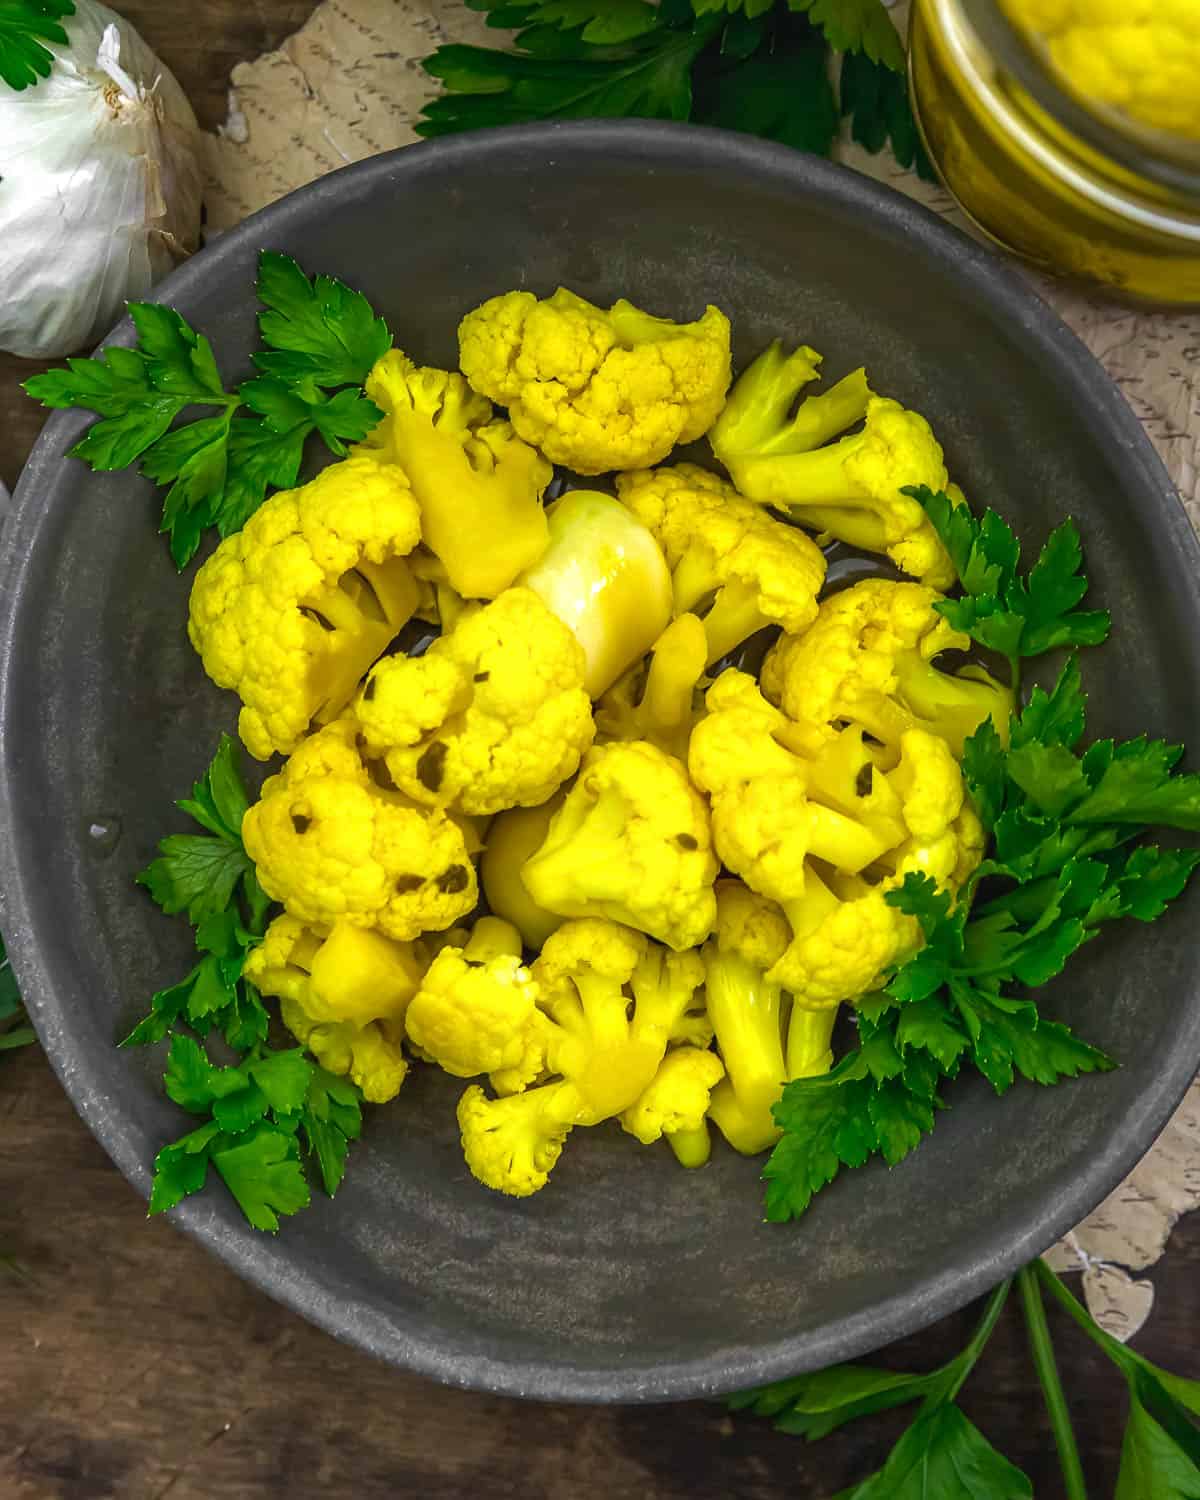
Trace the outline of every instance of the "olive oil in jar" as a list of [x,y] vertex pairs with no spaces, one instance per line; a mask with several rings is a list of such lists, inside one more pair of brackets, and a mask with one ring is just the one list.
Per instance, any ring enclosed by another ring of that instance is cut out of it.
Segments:
[[[915,0],[911,21],[909,59],[914,107],[929,154],[950,191],[977,226],[1003,247],[1042,267],[1112,289],[1135,301],[1200,306],[1200,141],[1172,140],[1131,120],[1123,123],[1109,104],[1093,110],[1082,92],[1077,95],[991,0]],[[1196,27],[1200,32],[1200,0],[1196,0]]]

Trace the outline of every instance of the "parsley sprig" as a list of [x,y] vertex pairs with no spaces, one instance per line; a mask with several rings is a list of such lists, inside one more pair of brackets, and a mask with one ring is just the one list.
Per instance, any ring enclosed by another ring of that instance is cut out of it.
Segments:
[[[166,914],[186,914],[194,928],[199,960],[183,980],[154,994],[150,1011],[121,1045],[170,1042],[164,1082],[170,1099],[205,1122],[158,1153],[150,1202],[151,1214],[174,1207],[184,1196],[202,1189],[213,1166],[254,1228],[275,1231],[280,1218],[309,1204],[303,1147],[316,1163],[325,1192],[334,1195],[344,1175],[349,1143],[361,1134],[361,1100],[356,1088],[320,1067],[300,1049],[274,1050],[267,1044],[269,1017],[256,988],[242,976],[246,954],[263,937],[269,905],[240,837],[241,821],[249,804],[233,740],[225,734],[206,773],[179,806],[203,831],[168,835],[139,881]],[[204,1042],[217,1033],[238,1058],[230,1065],[214,1065]]]
[[[748,132],[827,156],[837,135],[839,116],[849,116],[852,137],[875,153],[890,141],[897,161],[932,176],[918,139],[907,97],[903,43],[881,0],[611,0],[466,0],[472,8],[487,12],[489,25],[513,32],[510,49],[444,45],[424,61],[425,69],[442,83],[445,92],[426,107],[419,131],[428,136],[496,125],[555,119],[634,117],[686,120]],[[835,89],[830,52],[843,54],[839,82]]]
[[990,507],[977,519],[965,504],[956,505],[946,493],[919,486],[905,488],[924,508],[953,561],[962,589],[961,597],[941,601],[935,606],[957,631],[1009,659],[1014,687],[1019,685],[1021,659],[1038,656],[1059,648],[1099,645],[1107,639],[1112,619],[1106,610],[1079,610],[1089,584],[1082,570],[1082,549],[1077,527],[1070,518],[1053,531],[1027,574],[1021,572],[1021,546],[1013,530]]
[[[372,365],[391,345],[389,330],[364,297],[328,275],[309,278],[287,255],[266,251],[260,255],[257,291],[264,308],[257,321],[265,349],[253,355],[259,375],[226,390],[209,342],[172,309],[157,303],[129,304],[138,340],[134,348],[109,347],[94,359],[78,358],[25,382],[25,391],[51,409],[85,408],[100,417],[69,452],[99,471],[120,469],[140,460],[143,475],[167,488],[160,529],[169,536],[171,555],[180,569],[193,557],[208,526],[224,537],[240,529],[265,498],[268,488],[288,488],[296,482],[307,439],[316,432],[335,456],[345,456],[348,443],[361,441],[383,415],[360,389]],[[214,414],[174,425],[194,408],[216,409]]]
[[[966,743],[962,765],[967,786],[990,840],[990,852],[956,900],[925,876],[911,874],[885,899],[920,923],[925,945],[875,993],[856,1003],[859,1043],[826,1076],[789,1082],[774,1114],[784,1134],[764,1167],[767,1218],[779,1221],[797,1218],[843,1167],[859,1167],[876,1154],[895,1166],[932,1130],[945,1086],[971,1066],[1001,1095],[1020,1077],[1042,1085],[1115,1066],[1109,1058],[1042,1013],[1032,993],[1061,973],[1068,959],[1107,923],[1125,918],[1151,922],[1183,891],[1200,860],[1200,849],[1163,848],[1145,838],[1152,827],[1200,832],[1200,776],[1178,770],[1181,748],[1141,736],[1121,743],[1106,738],[1083,748],[1086,703],[1077,656],[1071,654],[1050,691],[1035,686],[1023,711],[1012,719],[1007,747],[989,720]],[[1012,604],[1042,599],[1043,586],[1018,577],[1014,549],[1007,574],[996,574],[992,560],[971,572],[990,544],[979,539],[1004,524],[985,516],[967,545],[950,550],[979,597],[1007,577]],[[1082,576],[1068,588],[1057,588],[1059,633],[1079,633],[1069,616],[1087,586]],[[1077,538],[1066,548],[1052,539],[1041,555],[1067,559],[1060,572],[1075,578],[1080,566]],[[1034,615],[1012,610],[1023,628]]]
[[60,20],[75,13],[74,0],[3,0],[0,4],[0,80],[14,90],[20,91],[48,76],[54,59],[45,42],[66,45],[69,38]]
[[[958,1392],[974,1370],[998,1322],[1013,1284],[1006,1281],[991,1294],[977,1329],[963,1350],[945,1365],[927,1374],[911,1374],[852,1363],[796,1377],[732,1397],[730,1408],[770,1418],[779,1431],[815,1442],[860,1417],[920,1402],[915,1417],[879,1471],[842,1493],[837,1500],[1032,1500],[1030,1479],[1001,1455],[955,1404]],[[1059,1377],[1043,1302],[1044,1288],[1125,1377],[1130,1401],[1116,1492],[1117,1500],[1189,1500],[1200,1491],[1200,1382],[1184,1379],[1156,1366],[1103,1331],[1050,1268],[1039,1260],[1016,1277],[1034,1364],[1050,1416],[1068,1500],[1088,1500],[1067,1401]]]

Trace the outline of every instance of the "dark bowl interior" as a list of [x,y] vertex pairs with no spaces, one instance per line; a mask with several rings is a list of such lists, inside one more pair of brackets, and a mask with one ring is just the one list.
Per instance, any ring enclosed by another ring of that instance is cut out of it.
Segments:
[[[289,1222],[277,1240],[249,1230],[219,1186],[177,1211],[176,1219],[249,1279],[335,1333],[388,1359],[450,1382],[539,1397],[637,1400],[712,1394],[863,1352],[957,1307],[1040,1250],[1106,1194],[1147,1147],[1182,1094],[1200,1056],[1195,893],[1153,930],[1114,930],[1081,954],[1045,1004],[1123,1061],[1120,1072],[1047,1090],[1023,1085],[997,1101],[977,1079],[958,1086],[933,1138],[898,1169],[848,1172],[795,1227],[763,1224],[757,1165],[719,1147],[706,1170],[685,1174],[665,1150],[641,1150],[613,1127],[575,1133],[548,1190],[522,1203],[487,1193],[469,1178],[455,1137],[455,1081],[421,1069],[393,1105],[373,1111],[342,1193]],[[160,293],[211,338],[227,378],[249,373],[257,250],[271,246],[360,287],[387,316],[399,344],[423,362],[454,361],[456,320],[482,298],[516,286],[547,293],[560,283],[602,303],[624,294],[658,313],[691,318],[713,299],[732,316],[739,363],[777,335],[824,350],[831,378],[864,361],[876,387],[926,412],[970,498],[996,506],[1033,545],[1068,514],[1082,523],[1096,596],[1115,612],[1115,639],[1086,665],[1095,730],[1200,741],[1197,548],[1176,497],[1139,427],[1098,366],[1044,306],[992,257],[899,196],[849,172],[735,135],[637,123],[488,133],[384,156],[331,176],[248,221],[177,273]],[[3,921],[40,1033],[70,1095],[123,1172],[145,1194],[155,1149],[186,1126],[160,1089],[161,1055],[113,1049],[152,991],[184,972],[189,939],[131,884],[237,706],[206,680],[184,634],[188,577],[176,577],[156,528],[158,497],[133,474],[96,475],[62,456],[85,422],[67,413],[51,419],[23,479],[7,534],[0,696]],[[115,842],[88,835],[95,822],[120,830]]]

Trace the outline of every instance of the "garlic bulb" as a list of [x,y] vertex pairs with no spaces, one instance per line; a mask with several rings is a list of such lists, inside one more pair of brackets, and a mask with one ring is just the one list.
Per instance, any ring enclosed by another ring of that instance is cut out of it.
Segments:
[[125,301],[139,298],[198,245],[202,191],[197,120],[180,86],[128,22],[94,0],[77,0],[75,16],[65,19],[68,45],[47,44],[55,60],[49,78],[19,93],[0,83],[0,349],[26,356],[55,357],[91,348],[122,315]]

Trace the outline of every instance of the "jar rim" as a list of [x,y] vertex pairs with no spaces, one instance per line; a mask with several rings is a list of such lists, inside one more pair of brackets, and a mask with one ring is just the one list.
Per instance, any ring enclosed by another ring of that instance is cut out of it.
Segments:
[[1113,109],[1090,108],[1065,86],[1058,72],[1050,67],[1042,48],[1006,15],[997,0],[960,0],[963,14],[987,49],[1059,126],[1096,151],[1134,173],[1195,200],[1200,197],[1200,143],[1144,125]]

